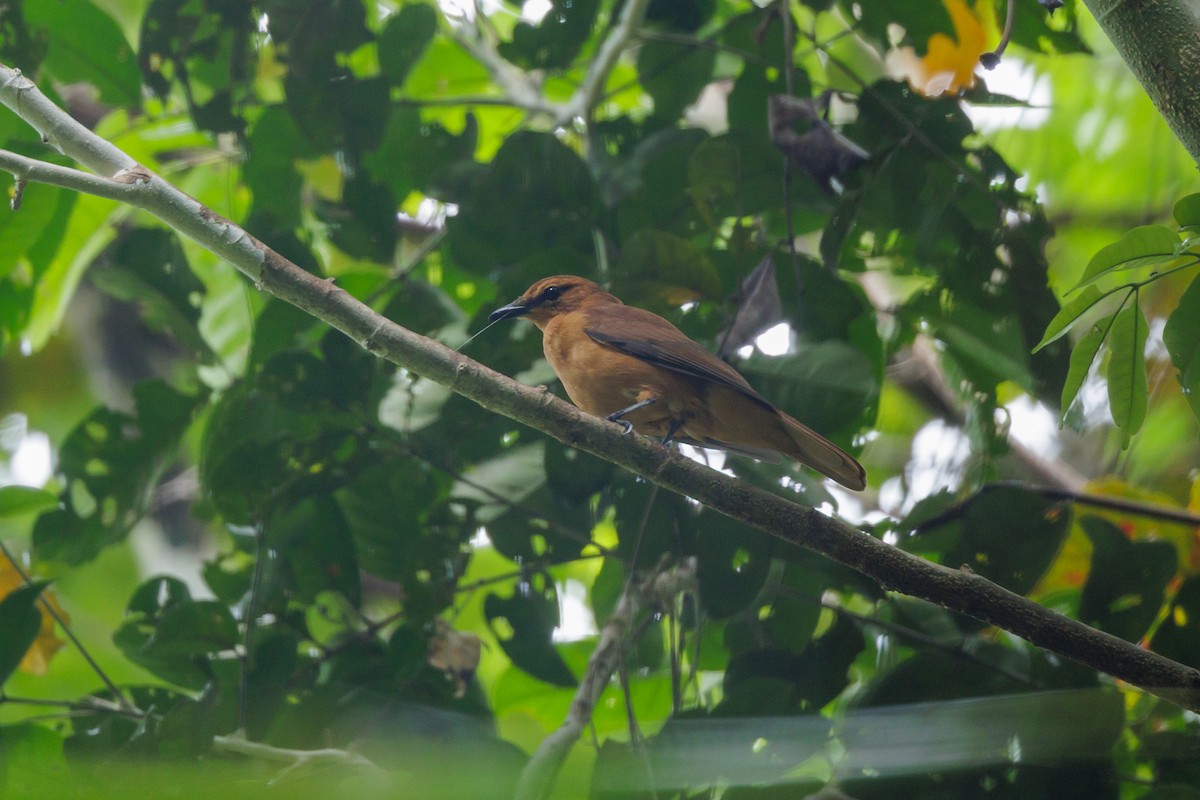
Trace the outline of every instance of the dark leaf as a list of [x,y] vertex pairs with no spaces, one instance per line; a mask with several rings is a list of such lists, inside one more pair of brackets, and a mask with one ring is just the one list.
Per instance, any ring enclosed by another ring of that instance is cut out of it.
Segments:
[[421,3],[403,5],[396,14],[389,18],[378,39],[380,67],[382,72],[394,86],[402,86],[410,69],[420,59],[437,29],[438,14],[433,6]]
[[592,30],[599,6],[598,0],[551,0],[550,7],[537,25],[519,20],[513,30],[511,41],[501,43],[499,49],[501,55],[524,69],[562,70],[568,68],[579,53]]
[[516,666],[534,677],[557,686],[574,687],[576,680],[552,644],[552,633],[559,623],[557,594],[552,584],[539,591],[532,583],[520,582],[511,597],[503,598],[497,594],[489,594],[484,603],[484,612],[488,622],[505,652]]
[[1158,615],[1163,604],[1166,586],[1175,574],[1178,564],[1177,550],[1171,543],[1164,541],[1131,541],[1113,524],[1099,517],[1086,516],[1079,520],[1093,545],[1091,568],[1080,599],[1079,619],[1129,641],[1137,641],[1148,629]]
[[700,92],[710,81],[715,63],[715,51],[687,44],[657,41],[647,41],[638,49],[637,69],[642,86],[654,100],[654,110],[656,117],[662,120],[677,120],[687,106],[694,103]]
[[305,498],[269,520],[264,529],[266,545],[278,552],[286,564],[290,574],[289,588],[301,602],[312,602],[320,592],[331,590],[338,592],[356,606],[360,600],[359,566],[353,535],[337,504],[328,496]]
[[140,82],[133,54],[124,35],[114,19],[89,0],[57,0],[53,2],[37,2],[24,4],[25,19],[31,28],[37,28],[47,40],[47,47],[42,66],[48,75],[63,84],[85,81],[99,89],[102,101],[116,105],[137,107],[140,102]]
[[241,132],[245,124],[241,116],[241,101],[249,92],[252,37],[255,33],[255,22],[250,3],[207,4],[183,0],[154,0],[148,6],[141,26],[137,63],[146,82],[158,96],[166,97],[176,82],[183,89],[195,121],[200,128],[216,132]]
[[1166,616],[1155,632],[1151,644],[1151,649],[1155,652],[1184,664],[1196,665],[1200,663],[1200,578],[1192,577],[1184,581],[1171,600]]
[[16,588],[0,600],[0,688],[4,684],[20,664],[26,653],[36,640],[42,624],[42,611],[37,602],[48,582],[35,582]]
[[1019,594],[1024,594],[1033,589],[1060,550],[1068,529],[1069,516],[1065,508],[1035,492],[1017,487],[995,487],[976,495],[959,507],[955,515],[933,526],[925,525],[920,533],[903,542],[904,549],[924,554],[951,568],[965,567]]
[[192,273],[178,239],[173,233],[162,229],[137,228],[122,237],[112,251],[109,262],[89,273],[97,286],[120,300],[137,304],[143,319],[153,329],[171,334],[199,363],[212,364],[216,357],[199,331],[200,303],[205,287]]
[[148,507],[160,475],[170,461],[197,408],[207,397],[181,394],[160,380],[139,383],[134,389],[135,412],[132,416],[100,407],[69,433],[60,450],[60,467],[69,484],[60,496],[62,508],[42,514],[33,530],[33,545],[41,558],[78,565],[95,557],[104,547],[122,540]]
[[[590,255],[593,249],[591,236],[594,211],[593,181],[583,160],[551,135],[522,131],[508,138],[481,178],[474,183],[458,214],[449,224],[449,243],[459,263],[478,266],[517,263],[556,247]],[[520,290],[545,273],[522,277]]]
[[1183,390],[1183,394],[1196,417],[1200,419],[1200,280],[1194,279],[1183,294],[1176,309],[1170,315],[1163,330],[1163,342],[1178,373],[1177,378]]

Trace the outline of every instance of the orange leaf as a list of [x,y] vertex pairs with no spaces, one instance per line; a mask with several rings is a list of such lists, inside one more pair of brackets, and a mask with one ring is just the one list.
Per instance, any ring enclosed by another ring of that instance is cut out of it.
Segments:
[[[55,635],[55,623],[53,618],[39,607],[41,615],[41,626],[36,639],[21,661],[19,669],[30,674],[41,675],[47,673],[49,661],[66,643]],[[19,572],[7,558],[0,558],[0,600],[25,584]],[[52,592],[45,590],[41,595],[65,621],[69,617],[58,604]]]

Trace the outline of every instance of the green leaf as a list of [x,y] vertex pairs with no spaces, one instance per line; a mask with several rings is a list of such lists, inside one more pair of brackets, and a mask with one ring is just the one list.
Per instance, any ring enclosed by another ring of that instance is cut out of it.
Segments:
[[1061,395],[1060,407],[1063,415],[1065,416],[1087,377],[1092,365],[1112,323],[1112,317],[1108,317],[1093,325],[1092,329],[1078,341],[1071,354],[1068,372]]
[[60,83],[86,82],[96,87],[103,102],[121,106],[137,106],[140,101],[141,79],[133,49],[114,20],[89,0],[54,0],[54,2],[36,2],[23,4],[25,17],[30,26],[43,29],[40,33],[49,41],[43,67]]
[[[61,732],[37,721],[4,724],[0,729],[0,771],[5,776],[6,796],[13,798],[57,797],[64,794],[63,777],[70,769],[64,757],[64,740]],[[73,781],[71,792],[82,792],[81,786]]]
[[[593,250],[592,229],[594,222],[596,194],[592,177],[585,162],[574,152],[552,135],[521,130],[507,139],[482,176],[474,181],[455,218],[448,226],[448,241],[455,256],[462,264],[484,270],[488,264],[509,264],[543,255],[556,246],[590,256]],[[545,276],[547,265],[539,265],[538,274],[521,277],[526,286],[536,277]]]
[[559,70],[568,68],[586,41],[594,23],[599,6],[598,0],[550,0],[550,7],[537,26],[520,20],[513,29],[511,42],[501,42],[499,49],[500,54],[517,65],[528,70],[536,69]]
[[1186,664],[1200,663],[1200,577],[1193,576],[1186,580],[1172,598],[1169,610],[1162,622],[1155,632],[1151,644],[1151,649],[1159,654]]
[[[740,654],[730,661],[724,677],[724,698],[713,712],[714,716],[742,716],[793,713],[805,711],[815,712],[839,695],[849,683],[848,669],[865,646],[863,631],[850,618],[839,616],[834,624],[799,653],[784,648],[758,648]],[[763,693],[763,688],[776,687],[779,691]]]
[[69,433],[60,450],[60,469],[69,482],[60,497],[62,507],[42,514],[33,528],[33,546],[39,558],[77,565],[93,558],[105,547],[121,540],[146,511],[158,479],[172,457],[198,406],[206,400],[206,392],[191,396],[180,393],[160,379],[138,383],[133,390],[136,413],[132,415],[101,407],[95,410]]
[[713,264],[702,250],[685,238],[662,230],[644,229],[632,235],[627,241],[617,268],[624,287],[633,287],[623,292],[627,298],[641,296],[644,302],[657,300],[661,310],[676,306],[682,301],[718,297],[720,290],[720,277]]
[[654,112],[657,117],[666,120],[677,120],[687,106],[694,102],[702,89],[709,83],[716,60],[715,50],[680,43],[653,41],[647,41],[638,49],[637,66],[640,82],[654,100]]
[[904,549],[923,554],[945,565],[956,568],[964,565],[980,575],[1018,594],[1024,594],[1032,590],[1057,555],[1067,533],[1069,517],[1064,507],[1045,498],[1041,494],[1018,487],[1000,486],[975,495],[959,509],[960,513],[936,527],[926,528],[903,542]]
[[1143,636],[1157,617],[1164,600],[1167,583],[1174,577],[1178,564],[1178,556],[1174,545],[1165,541],[1130,541],[1120,529],[1103,518],[1089,515],[1079,520],[1093,546],[1091,568],[1080,598],[1079,620],[1129,641],[1136,641]]
[[129,213],[129,209],[110,200],[89,195],[82,195],[74,202],[62,236],[60,245],[40,276],[24,334],[33,350],[40,350],[58,329],[83,275],[114,237],[119,224]]
[[692,151],[688,165],[688,183],[693,202],[704,220],[711,227],[716,227],[724,217],[736,211],[738,195],[742,179],[740,155],[738,148],[727,140],[706,140]]
[[34,513],[53,508],[58,505],[58,498],[49,492],[31,487],[15,485],[0,487],[0,518],[11,517],[29,513]]
[[[62,190],[47,185],[31,183],[25,187],[21,207],[15,212],[6,207],[0,210],[0,278],[9,275],[28,251],[43,235],[49,226],[57,222],[61,227],[62,223],[59,217],[59,204],[64,199]],[[6,174],[0,184],[6,198],[12,187],[12,179]],[[62,230],[57,230],[58,237],[62,235]]]
[[1109,346],[1111,352],[1107,374],[1109,399],[1114,421],[1122,431],[1122,447],[1127,448],[1133,435],[1141,428],[1146,416],[1148,396],[1148,389],[1145,362],[1145,347],[1148,331],[1148,324],[1137,302],[1137,295],[1135,291],[1132,301],[1116,315],[1113,322]]
[[1200,192],[1182,197],[1174,206],[1173,215],[1181,228],[1200,228]]
[[1112,272],[1127,270],[1158,263],[1166,263],[1176,258],[1181,241],[1177,233],[1161,225],[1147,225],[1133,228],[1118,241],[1103,248],[1094,255],[1074,289],[1078,289]]
[[767,356],[757,352],[736,366],[759,391],[773,403],[809,426],[829,437],[841,435],[847,439],[863,425],[874,419],[880,388],[880,377],[870,359],[855,347],[839,340],[831,340],[804,347],[795,355]]
[[1022,337],[1016,317],[997,314],[975,306],[961,304],[954,307],[946,319],[937,323],[937,336],[947,344],[949,351],[978,382],[988,381],[997,383],[1008,380],[1027,388],[1032,385],[1032,377],[1029,370],[1027,345]]
[[1036,353],[1044,347],[1064,335],[1077,323],[1084,313],[1105,296],[1096,286],[1088,286],[1061,308],[1049,324],[1041,341],[1033,348],[1032,352]]
[[35,582],[18,587],[0,601],[0,686],[2,686],[16,669],[37,637],[42,623],[42,611],[35,605],[47,582]]
[[[1195,416],[1200,419],[1200,279],[1194,279],[1183,294],[1177,307],[1171,314],[1164,327],[1163,340],[1172,362],[1178,371],[1178,378],[1185,396]],[[1191,195],[1197,199],[1200,206],[1200,195]]]
[[438,16],[436,10],[429,5],[419,3],[405,5],[389,19],[378,38],[380,70],[394,86],[402,85],[413,65],[419,61],[436,32]]
[[344,516],[336,503],[327,494],[303,499],[270,519],[265,528],[266,541],[269,547],[279,553],[289,568],[291,582],[288,588],[301,601],[310,602],[321,592],[330,590],[338,592],[356,604],[360,601],[361,590],[358,563],[354,539]]
[[571,687],[576,684],[575,678],[552,643],[552,633],[559,623],[559,615],[557,594],[551,582],[540,592],[528,583],[523,583],[508,599],[492,593],[484,601],[484,613],[504,651],[516,666],[534,677],[557,686]]
[[723,619],[744,610],[759,596],[771,565],[772,542],[760,532],[724,516],[705,510],[698,525],[697,549],[699,594],[708,619]]
[[121,300],[137,304],[143,319],[150,327],[173,335],[190,354],[202,363],[212,364],[216,357],[201,335],[198,326],[200,318],[200,300],[204,292],[204,286],[191,271],[179,241],[172,232],[162,229],[139,228],[122,237],[103,266],[91,272],[92,279],[98,287]]
[[114,641],[130,660],[144,667],[156,675],[179,685],[195,689],[202,688],[211,677],[210,656],[233,649],[238,641],[238,627],[228,608],[217,601],[192,599],[186,585],[174,578],[158,577],[145,582],[136,590],[129,603],[124,622],[113,634]]
[[583,451],[552,441],[547,441],[544,448],[544,470],[546,483],[556,495],[573,502],[586,502],[591,496],[600,491],[609,483],[615,468],[613,464]]

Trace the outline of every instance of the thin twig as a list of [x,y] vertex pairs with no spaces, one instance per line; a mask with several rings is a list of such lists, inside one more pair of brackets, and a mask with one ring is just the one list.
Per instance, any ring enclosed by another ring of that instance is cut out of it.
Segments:
[[1039,486],[1010,481],[1002,481],[981,487],[969,497],[931,518],[923,521],[915,528],[914,532],[928,530],[961,516],[970,504],[986,493],[1005,488],[1016,488],[1051,499],[1149,518],[1200,528],[1200,516],[1187,510],[1137,501],[1124,498],[1097,495],[1051,486]]
[[238,709],[238,726],[241,731],[247,731],[249,696],[249,678],[253,657],[253,642],[258,613],[257,605],[267,561],[269,557],[269,550],[266,546],[264,526],[260,523],[255,526],[254,538],[256,545],[255,562],[246,604],[245,619],[245,632],[241,662],[240,681],[240,693]]
[[689,590],[695,585],[696,565],[693,557],[669,569],[661,566],[623,592],[613,612],[605,622],[563,724],[543,741],[522,771],[515,794],[516,800],[539,800],[546,797],[563,762],[583,731],[590,723],[595,705],[619,665],[623,660],[633,639],[628,635],[639,612],[646,606]]
[[577,118],[587,121],[602,95],[609,75],[627,44],[635,37],[652,0],[627,0],[618,21],[598,48],[596,55],[592,61],[582,84],[565,107],[558,121],[564,123]]
[[74,712],[100,713],[115,714],[136,719],[143,719],[148,715],[139,709],[122,707],[119,703],[95,696],[90,696],[74,701],[14,696],[0,691],[0,704],[7,704],[64,708]]
[[[782,180],[785,221],[788,242],[787,246],[795,281],[798,301],[803,303],[805,292],[805,286],[798,257],[791,196],[793,181],[793,158],[785,151]],[[785,91],[788,98],[794,98],[794,73],[793,52],[795,46],[792,27],[793,20],[791,12],[790,0],[779,0],[778,11],[781,22],[784,52]]]
[[484,36],[478,25],[464,24],[453,29],[453,39],[487,69],[494,82],[502,88],[511,105],[524,109],[532,113],[545,114],[556,118],[561,115],[561,108],[543,97],[539,86],[526,73],[501,56],[492,40]]
[[247,740],[239,736],[216,735],[213,739],[213,749],[217,752],[238,754],[266,761],[287,764],[268,784],[275,785],[282,782],[298,769],[314,765],[327,765],[351,767],[363,770],[390,783],[392,779],[391,774],[361,754],[346,750],[331,748],[312,750],[303,750],[277,747]]

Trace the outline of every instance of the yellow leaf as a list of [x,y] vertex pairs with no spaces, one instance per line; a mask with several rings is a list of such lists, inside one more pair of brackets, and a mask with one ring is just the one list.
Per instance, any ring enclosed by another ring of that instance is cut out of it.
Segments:
[[[29,674],[42,675],[47,673],[49,662],[56,652],[64,646],[65,642],[56,636],[54,619],[39,606],[41,617],[41,626],[37,637],[19,665],[19,669]],[[0,557],[0,600],[25,584],[19,572],[7,558]],[[65,621],[69,618],[59,605],[53,593],[43,589],[42,596]]]

